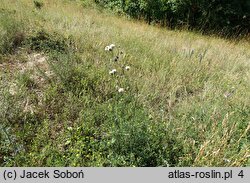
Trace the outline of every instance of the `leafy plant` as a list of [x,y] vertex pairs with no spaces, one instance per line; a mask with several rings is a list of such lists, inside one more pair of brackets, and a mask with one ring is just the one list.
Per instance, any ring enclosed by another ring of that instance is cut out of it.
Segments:
[[38,0],[34,0],[33,2],[35,7],[38,9],[41,9],[44,5],[44,3],[43,2]]

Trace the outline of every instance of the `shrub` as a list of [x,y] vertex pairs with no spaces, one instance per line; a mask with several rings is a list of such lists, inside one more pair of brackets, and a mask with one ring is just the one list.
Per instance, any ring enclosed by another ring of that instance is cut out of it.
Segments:
[[56,33],[57,32],[49,33],[43,30],[40,30],[36,32],[28,38],[27,39],[25,43],[33,50],[38,51],[51,52],[55,51],[54,52],[66,53],[65,52],[69,51],[70,47],[68,41],[69,40],[63,37],[63,36]]
[[216,32],[227,34],[227,33],[231,34],[250,33],[250,2],[247,0],[234,0],[230,1],[224,0],[217,1],[199,0],[139,0],[141,1],[133,0],[109,0],[104,1],[96,0],[96,2],[102,6],[107,7],[113,9],[120,9],[132,17],[146,20],[148,23],[155,22],[172,27],[184,26],[188,28],[192,29],[196,28],[206,32],[211,31],[218,31]]

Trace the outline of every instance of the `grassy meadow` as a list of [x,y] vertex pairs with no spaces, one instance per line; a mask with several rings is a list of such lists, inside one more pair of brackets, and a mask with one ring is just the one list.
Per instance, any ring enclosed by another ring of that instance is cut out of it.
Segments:
[[[121,167],[168,166],[250,166],[250,43],[246,40],[228,40],[214,36],[205,36],[198,33],[162,28],[116,16],[93,5],[90,1],[50,0],[37,1],[29,0],[1,0],[0,7],[0,166],[93,166],[97,167],[110,166]],[[116,46],[108,51],[104,48],[111,44]]]

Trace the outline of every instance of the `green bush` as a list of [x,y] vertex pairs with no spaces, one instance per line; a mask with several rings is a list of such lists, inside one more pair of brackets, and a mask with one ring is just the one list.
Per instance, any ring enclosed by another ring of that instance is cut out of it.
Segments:
[[184,26],[191,29],[195,28],[204,31],[218,31],[216,32],[227,34],[227,33],[232,34],[249,33],[250,29],[250,2],[247,0],[234,0],[230,1],[224,0],[215,1],[201,0],[135,0],[108,0],[104,1],[96,0],[97,3],[105,7],[113,9],[119,9],[123,11],[132,17],[145,20],[149,23],[154,22],[158,23],[172,27]]
[[28,38],[25,43],[33,50],[38,51],[51,52],[55,51],[54,52],[66,53],[65,52],[69,51],[68,39],[65,38],[61,35],[59,35],[55,32],[51,33],[47,33],[47,32],[43,30],[40,30],[36,32]]

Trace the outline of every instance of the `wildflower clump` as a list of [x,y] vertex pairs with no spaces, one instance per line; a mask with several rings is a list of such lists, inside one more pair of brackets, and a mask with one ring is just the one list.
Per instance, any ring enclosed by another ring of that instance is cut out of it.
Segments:
[[[109,75],[116,76],[112,78],[114,79],[116,86],[116,91],[119,93],[124,93],[125,91],[124,87],[128,88],[129,87],[123,85],[128,85],[128,75],[125,74],[125,71],[128,71],[132,68],[125,62],[128,62],[123,59],[125,58],[124,53],[123,51],[120,51],[120,47],[116,47],[115,44],[111,44],[105,47],[105,51],[111,52],[112,53],[112,57],[108,63],[109,71]],[[117,87],[120,86],[122,87]]]

